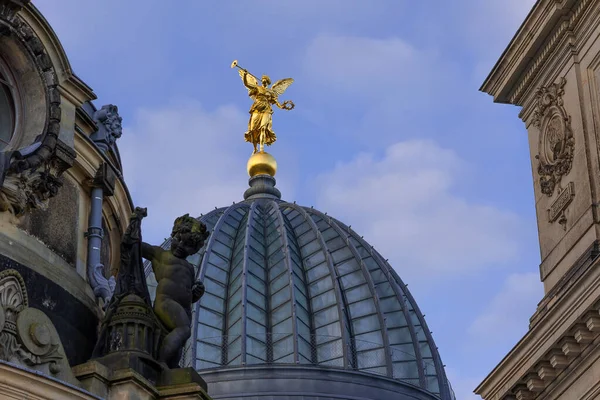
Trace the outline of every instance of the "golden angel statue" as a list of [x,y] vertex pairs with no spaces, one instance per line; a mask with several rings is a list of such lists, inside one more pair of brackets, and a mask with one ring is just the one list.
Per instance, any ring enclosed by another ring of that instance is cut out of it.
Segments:
[[268,76],[263,75],[259,84],[257,78],[246,70],[238,66],[236,59],[230,66],[239,68],[239,74],[242,79],[244,86],[248,89],[248,93],[254,102],[251,107],[249,113],[251,114],[248,125],[248,129],[245,135],[245,140],[252,143],[254,147],[254,155],[258,150],[258,145],[260,145],[260,152],[264,152],[264,145],[270,145],[276,141],[276,136],[272,126],[272,118],[273,110],[271,106],[273,104],[281,109],[288,110],[292,110],[295,106],[293,102],[288,100],[280,103],[278,99],[294,81],[291,77],[279,80],[269,88],[271,81]]

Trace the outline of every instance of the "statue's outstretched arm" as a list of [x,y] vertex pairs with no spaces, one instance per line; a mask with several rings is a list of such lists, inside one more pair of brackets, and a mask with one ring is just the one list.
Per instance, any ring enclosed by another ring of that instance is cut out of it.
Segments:
[[151,262],[153,270],[156,276],[158,272],[157,270],[160,265],[158,258],[159,254],[164,250],[159,247],[151,245],[142,241],[142,257]]

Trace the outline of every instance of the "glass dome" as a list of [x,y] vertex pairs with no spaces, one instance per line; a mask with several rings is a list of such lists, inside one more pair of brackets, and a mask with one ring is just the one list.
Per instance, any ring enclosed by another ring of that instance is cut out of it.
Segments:
[[[194,306],[193,334],[185,355],[186,364],[194,367],[205,377],[216,371],[280,366],[294,368],[348,371],[400,384],[420,395],[394,398],[454,399],[436,347],[422,315],[406,286],[387,261],[350,227],[320,211],[280,200],[271,177],[272,185],[263,177],[262,182],[247,191],[245,201],[213,211],[199,218],[212,233],[201,251],[188,259],[200,270],[198,274],[207,289],[204,295]],[[150,291],[157,283],[148,267]]]

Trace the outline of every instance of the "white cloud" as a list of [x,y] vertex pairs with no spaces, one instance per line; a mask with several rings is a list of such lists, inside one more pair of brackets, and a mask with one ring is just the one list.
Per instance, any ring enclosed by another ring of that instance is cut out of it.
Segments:
[[[253,150],[251,146],[242,139],[247,115],[234,107],[225,105],[209,112],[194,100],[179,101],[162,109],[143,109],[138,111],[134,120],[128,124],[119,145],[124,166],[124,175],[132,194],[136,206],[148,207],[148,218],[143,222],[147,240],[159,241],[168,236],[175,218],[185,213],[196,216],[243,199],[243,192],[247,188],[246,161]],[[287,178],[283,180],[289,185],[293,185]],[[288,190],[286,185],[281,190]]]
[[534,313],[537,304],[543,296],[542,284],[537,273],[509,274],[499,293],[495,296],[482,314],[476,318],[469,328],[469,334],[491,343],[505,342],[510,341],[507,345],[513,345],[528,329],[528,319]]
[[344,221],[352,221],[353,228],[361,234],[385,256],[390,258],[403,277],[414,276],[406,281],[419,283],[422,278],[440,277],[458,273],[475,271],[514,260],[520,250],[518,233],[522,222],[514,214],[489,206],[472,203],[452,192],[454,183],[466,167],[452,150],[444,149],[431,141],[406,141],[388,147],[384,156],[379,159],[371,154],[361,154],[350,162],[338,164],[334,170],[318,177],[317,205],[324,211],[335,211],[332,215]]

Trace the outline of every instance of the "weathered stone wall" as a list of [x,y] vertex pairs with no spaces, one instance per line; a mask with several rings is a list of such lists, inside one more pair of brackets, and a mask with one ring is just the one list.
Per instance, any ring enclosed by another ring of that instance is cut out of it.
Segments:
[[57,195],[49,200],[49,205],[47,210],[35,210],[23,217],[19,227],[39,239],[71,265],[75,267],[77,254],[77,249],[80,238],[77,237],[78,231],[79,217],[78,213],[79,207],[79,187],[64,176],[61,180],[63,185]]

